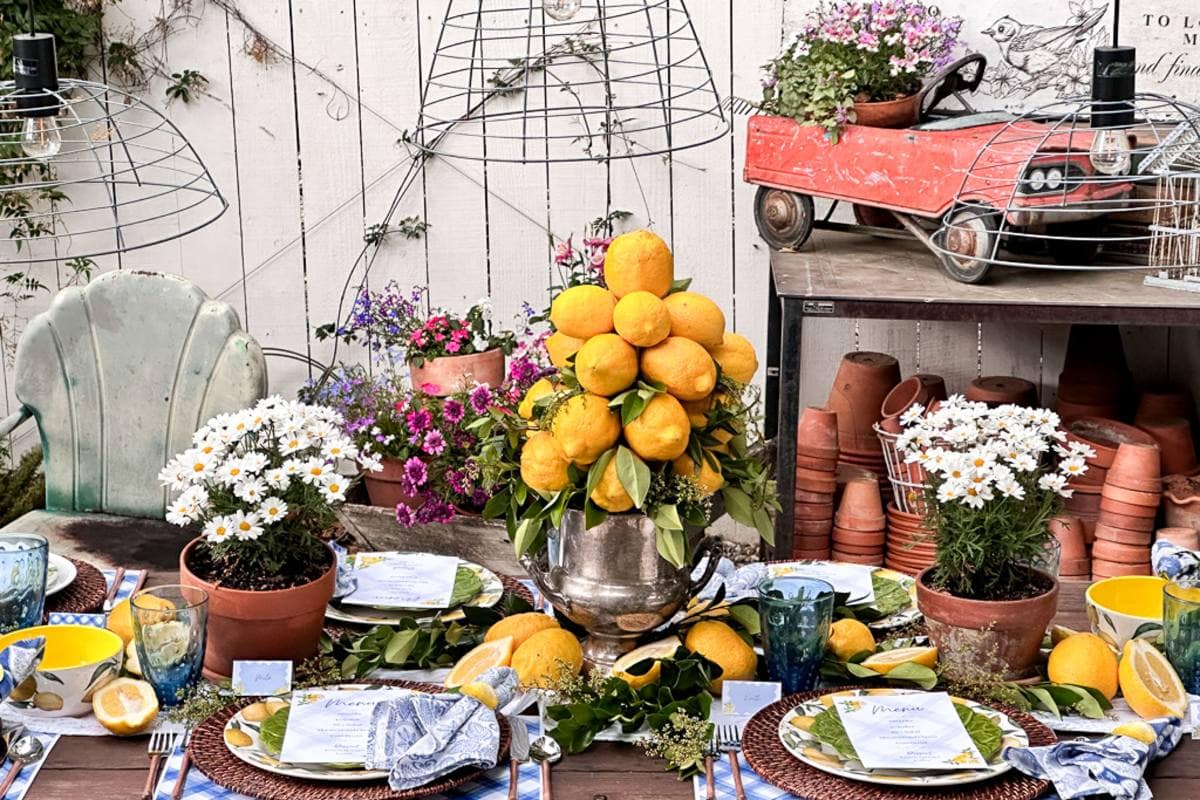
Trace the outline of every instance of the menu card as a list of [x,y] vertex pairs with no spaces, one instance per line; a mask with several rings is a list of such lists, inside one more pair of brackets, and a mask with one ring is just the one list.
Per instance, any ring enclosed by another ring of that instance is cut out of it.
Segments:
[[846,733],[864,767],[871,769],[921,769],[925,770],[985,768],[987,764],[972,741],[957,714],[949,695],[945,693],[913,693],[907,694],[835,698],[836,707]]
[[825,581],[831,584],[836,592],[845,593],[849,596],[847,602],[851,604],[870,603],[874,601],[872,575],[874,568],[855,565],[828,563],[790,564],[785,571],[787,575],[803,576]]
[[358,690],[316,689],[293,692],[292,699],[280,760],[287,763],[302,764],[348,764],[361,765],[366,760],[371,717],[377,704],[393,699],[404,689],[381,687],[377,689]]
[[452,597],[459,559],[455,557],[421,553],[378,552],[357,554],[354,558],[354,573],[356,585],[354,591],[342,599],[342,603],[385,608],[422,609],[443,609],[448,607]]

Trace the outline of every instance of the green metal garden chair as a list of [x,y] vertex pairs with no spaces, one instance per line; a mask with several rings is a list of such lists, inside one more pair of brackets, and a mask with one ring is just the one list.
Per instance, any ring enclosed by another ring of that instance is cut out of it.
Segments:
[[[102,275],[85,286],[60,291],[48,309],[28,323],[16,349],[15,394],[22,407],[0,423],[0,436],[9,434],[31,417],[37,422],[44,456],[45,510],[29,512],[4,529],[38,532],[50,538],[60,552],[103,550],[105,556],[152,563],[171,561],[179,550],[172,545],[190,534],[163,522],[168,496],[156,477],[170,457],[187,448],[197,427],[214,415],[248,406],[266,394],[267,368],[260,347],[243,329],[232,306],[210,298],[182,277],[160,273],[117,271]],[[125,539],[114,553],[113,535]]]

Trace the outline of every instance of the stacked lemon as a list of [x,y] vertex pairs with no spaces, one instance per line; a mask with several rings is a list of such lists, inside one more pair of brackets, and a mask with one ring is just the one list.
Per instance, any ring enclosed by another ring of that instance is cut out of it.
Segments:
[[[703,495],[717,491],[725,483],[714,458],[692,459],[687,453],[693,430],[707,427],[712,410],[731,400],[718,381],[722,375],[739,384],[749,383],[758,368],[754,347],[743,337],[726,329],[726,318],[717,304],[700,293],[676,289],[673,256],[665,242],[653,232],[642,230],[615,237],[607,252],[603,274],[608,288],[585,284],[564,290],[553,301],[549,318],[556,329],[545,345],[555,367],[573,374],[579,391],[548,380],[539,381],[530,390],[518,413],[533,420],[538,404],[553,409],[521,450],[521,475],[528,487],[544,492],[556,492],[571,484],[570,466],[587,469],[621,441],[639,458],[652,465],[670,462],[675,473],[693,479]],[[590,494],[591,502],[608,512],[630,511],[636,504],[618,477],[616,458],[609,460]],[[639,381],[666,390],[641,399],[640,413],[628,415],[623,426],[619,405],[611,400],[639,386]],[[733,434],[727,430],[710,431],[709,450],[726,449]]]

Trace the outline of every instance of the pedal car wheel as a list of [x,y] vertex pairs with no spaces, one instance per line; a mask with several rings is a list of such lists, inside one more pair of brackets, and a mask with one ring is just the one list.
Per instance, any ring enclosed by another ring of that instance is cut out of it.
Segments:
[[760,235],[772,249],[800,248],[808,238],[813,228],[814,206],[812,198],[803,194],[762,186],[757,191],[755,203],[755,220]]
[[999,212],[985,207],[962,207],[952,212],[938,233],[938,242],[945,252],[939,254],[945,269],[955,280],[966,283],[980,283],[985,279],[990,269],[998,239],[999,221]]

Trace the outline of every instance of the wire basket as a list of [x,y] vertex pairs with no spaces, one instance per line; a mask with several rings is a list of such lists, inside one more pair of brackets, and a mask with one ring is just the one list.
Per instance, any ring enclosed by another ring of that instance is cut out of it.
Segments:
[[892,502],[898,510],[904,513],[926,517],[928,511],[926,499],[926,472],[920,465],[907,463],[897,447],[898,434],[884,430],[878,422],[873,427],[881,443],[889,481],[893,491]]

